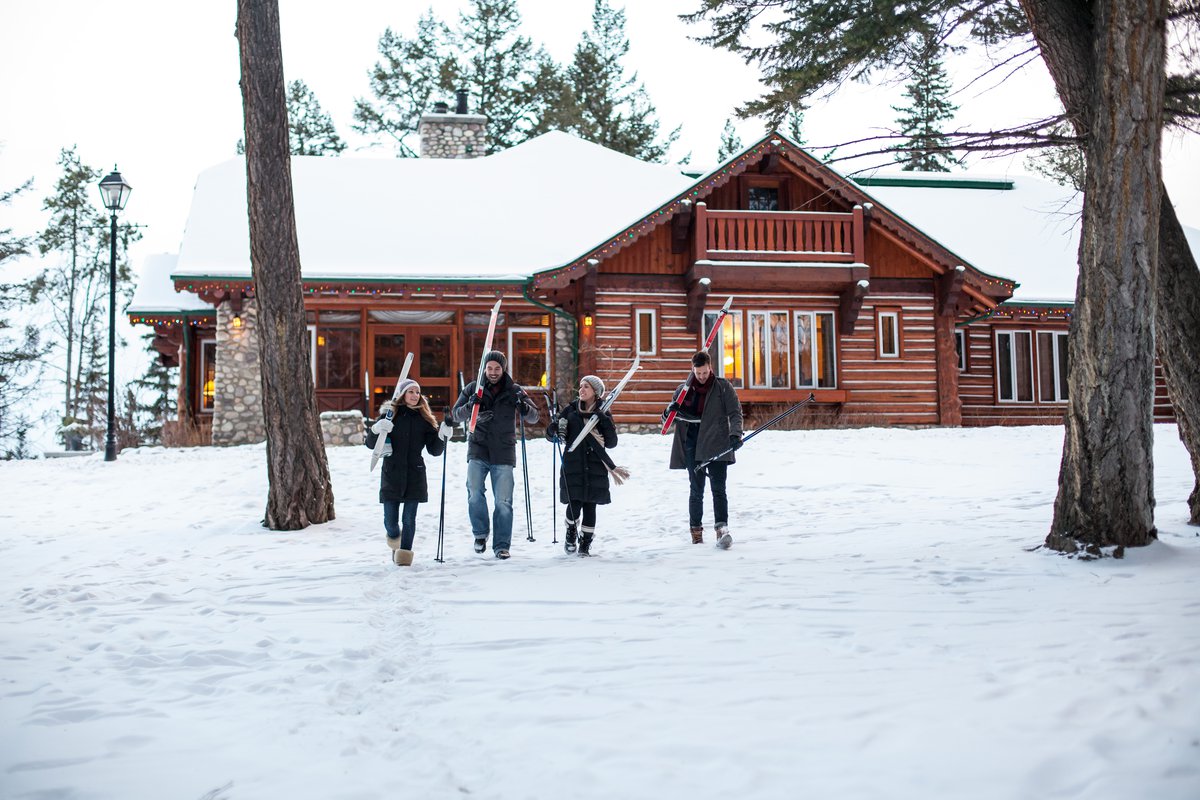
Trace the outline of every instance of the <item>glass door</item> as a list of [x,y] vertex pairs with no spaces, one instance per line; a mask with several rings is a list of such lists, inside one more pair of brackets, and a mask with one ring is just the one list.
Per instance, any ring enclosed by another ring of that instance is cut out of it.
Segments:
[[407,352],[406,346],[408,338],[404,327],[388,325],[371,325],[368,339],[370,350],[368,354],[368,363],[370,367],[370,381],[372,400],[371,416],[377,416],[380,405],[391,397],[402,369]]
[[452,404],[458,396],[453,377],[455,373],[456,331],[453,325],[419,326],[371,325],[368,338],[370,349],[368,356],[373,404],[372,413],[377,415],[380,404],[391,397],[409,351],[413,350],[414,360],[407,377],[418,380],[436,418],[440,418],[444,408]]

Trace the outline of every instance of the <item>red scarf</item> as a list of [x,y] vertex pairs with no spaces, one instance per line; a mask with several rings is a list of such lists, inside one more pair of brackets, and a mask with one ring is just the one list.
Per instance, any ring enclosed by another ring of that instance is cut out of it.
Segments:
[[685,402],[687,407],[694,412],[695,417],[701,417],[703,412],[708,393],[715,385],[715,372],[711,372],[707,381],[703,383],[693,380],[693,385]]

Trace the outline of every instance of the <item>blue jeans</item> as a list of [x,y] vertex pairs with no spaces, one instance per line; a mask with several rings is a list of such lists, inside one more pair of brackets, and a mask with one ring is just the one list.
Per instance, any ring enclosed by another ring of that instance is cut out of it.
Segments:
[[467,477],[468,511],[474,538],[485,539],[490,531],[486,496],[485,477],[490,476],[495,505],[492,521],[494,551],[511,549],[513,513],[512,502],[514,487],[514,466],[493,464],[477,459],[468,461]]
[[384,513],[384,527],[389,538],[401,537],[401,549],[412,550],[415,536],[415,529],[416,517],[419,503],[415,500],[403,503],[402,531],[400,524],[400,510],[401,502],[383,501]]

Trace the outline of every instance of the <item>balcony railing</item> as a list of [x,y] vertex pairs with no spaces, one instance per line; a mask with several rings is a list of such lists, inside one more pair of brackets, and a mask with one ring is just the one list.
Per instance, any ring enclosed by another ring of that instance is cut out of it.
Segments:
[[856,205],[850,213],[783,212],[708,210],[704,202],[696,204],[695,248],[697,261],[737,261],[847,263],[865,264],[863,208]]

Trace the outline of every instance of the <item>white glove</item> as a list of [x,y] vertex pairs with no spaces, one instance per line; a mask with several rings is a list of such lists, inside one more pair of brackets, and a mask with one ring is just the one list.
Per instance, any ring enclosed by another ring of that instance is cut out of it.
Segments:
[[385,435],[389,433],[393,430],[394,425],[393,421],[383,417],[374,423],[371,428],[372,432],[378,435]]
[[443,441],[448,441],[451,437],[453,433],[454,427],[444,421],[443,421],[438,429],[438,437]]

